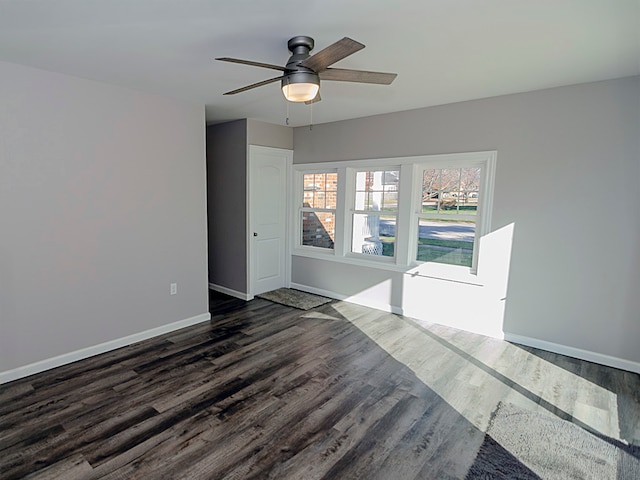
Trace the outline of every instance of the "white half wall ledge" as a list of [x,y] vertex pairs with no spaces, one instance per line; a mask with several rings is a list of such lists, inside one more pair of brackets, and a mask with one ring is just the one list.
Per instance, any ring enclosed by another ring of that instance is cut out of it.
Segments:
[[502,330],[497,331],[494,329],[480,329],[474,330],[470,328],[466,328],[458,322],[435,321],[433,318],[426,318],[406,308],[385,303],[377,302],[368,298],[344,295],[336,292],[296,283],[292,283],[291,288],[331,298],[348,302],[367,307],[417,320],[425,320],[432,323],[472,333],[502,340],[504,339]]
[[352,296],[345,295],[335,292],[305,285],[296,283],[291,283],[290,288],[310,293],[356,304],[399,315],[403,315],[403,311],[402,308],[385,303],[378,303]]
[[239,299],[247,301],[252,300],[255,296],[242,292],[238,291],[212,283],[209,283],[209,289],[232,296]]
[[540,349],[583,360],[615,368],[640,374],[640,363],[600,353],[555,343],[530,337],[505,332],[504,336],[504,340],[509,342]]
[[15,380],[97,355],[104,353],[164,334],[169,333],[190,326],[207,321],[211,319],[210,313],[204,313],[199,315],[178,321],[158,327],[110,341],[64,354],[6,371],[0,373],[0,384],[6,383]]

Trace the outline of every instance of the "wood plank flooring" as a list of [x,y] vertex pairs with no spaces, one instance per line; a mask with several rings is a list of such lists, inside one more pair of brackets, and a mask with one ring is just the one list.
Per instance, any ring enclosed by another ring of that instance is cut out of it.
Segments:
[[550,412],[590,430],[640,445],[640,376],[633,374],[424,322],[419,322],[344,302],[334,302],[306,312],[256,299],[246,303],[211,291],[211,321],[0,386],[0,479],[463,479],[474,460],[490,418],[499,401],[511,402],[531,409]]

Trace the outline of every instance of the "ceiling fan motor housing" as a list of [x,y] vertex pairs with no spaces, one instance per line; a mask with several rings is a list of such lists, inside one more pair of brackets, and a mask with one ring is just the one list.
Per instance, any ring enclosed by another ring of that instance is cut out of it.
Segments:
[[319,77],[315,71],[309,68],[300,65],[301,62],[310,57],[310,51],[314,46],[314,42],[313,38],[306,36],[297,36],[292,38],[288,42],[288,48],[292,53],[285,67],[286,69],[281,81],[281,86],[284,87],[288,85],[300,83],[309,83],[319,85],[320,81]]
[[306,36],[297,36],[290,39],[287,44],[289,51],[293,54],[288,61],[287,66],[293,62],[299,62],[309,57],[309,53],[314,47],[314,42],[313,38]]

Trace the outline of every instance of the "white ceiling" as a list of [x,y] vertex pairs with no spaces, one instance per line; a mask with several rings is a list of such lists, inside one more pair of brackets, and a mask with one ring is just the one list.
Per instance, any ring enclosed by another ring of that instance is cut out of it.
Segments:
[[232,0],[0,0],[0,60],[101,81],[205,104],[208,124],[245,117],[283,125],[288,110],[278,82],[233,96],[222,96],[223,92],[279,75],[276,71],[215,61],[214,57],[227,56],[284,65],[289,55],[285,42],[294,35],[307,35],[316,39],[316,52],[346,35],[366,45],[365,49],[335,64],[335,67],[394,72],[399,76],[391,86],[385,86],[326,81],[321,84],[322,101],[312,107],[290,103],[290,126],[318,123],[552,87],[640,74],[640,0]]

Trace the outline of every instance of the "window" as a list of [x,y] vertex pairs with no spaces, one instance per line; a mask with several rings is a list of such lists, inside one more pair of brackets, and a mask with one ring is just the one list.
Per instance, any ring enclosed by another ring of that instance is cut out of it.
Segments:
[[417,215],[417,247],[415,259],[420,262],[433,262],[472,267],[476,234],[476,222],[480,192],[481,167],[474,167],[456,168],[424,168],[421,173],[422,185],[420,192],[420,206]]
[[301,230],[300,245],[330,249],[334,248],[336,229],[335,223],[337,199],[337,184],[338,176],[337,172],[313,173],[303,173],[302,178],[302,197],[299,211]]
[[367,170],[355,172],[355,187],[354,206],[352,212],[352,234],[351,251],[354,253],[395,257],[395,245],[398,204],[399,170]]
[[474,152],[468,153],[383,159],[344,161],[296,165],[296,235],[293,254],[398,271],[411,270],[417,274],[472,282],[476,281],[480,239],[489,232],[496,152]]

